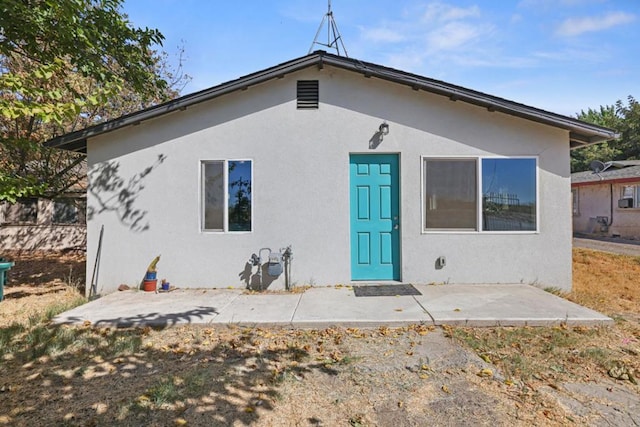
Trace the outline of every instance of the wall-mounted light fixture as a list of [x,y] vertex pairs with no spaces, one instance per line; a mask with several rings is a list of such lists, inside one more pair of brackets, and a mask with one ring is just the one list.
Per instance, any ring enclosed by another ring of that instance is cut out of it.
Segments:
[[385,136],[389,134],[389,125],[385,119],[379,126],[369,141],[369,149],[376,149],[382,142]]
[[379,132],[383,135],[385,136],[389,134],[389,125],[385,120],[379,127]]

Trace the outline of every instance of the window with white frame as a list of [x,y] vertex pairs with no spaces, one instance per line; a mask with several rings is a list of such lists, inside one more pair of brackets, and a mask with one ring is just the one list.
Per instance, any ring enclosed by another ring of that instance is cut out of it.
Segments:
[[574,216],[578,216],[579,214],[579,190],[578,188],[574,188],[573,190],[572,188],[572,211]]
[[423,158],[424,231],[537,231],[537,160],[533,158]]
[[640,208],[640,185],[625,185],[622,189],[621,199],[631,199],[631,206],[629,207],[636,208]]
[[201,228],[205,231],[238,232],[245,232],[252,231],[252,160],[212,160],[201,162],[201,191],[202,203]]

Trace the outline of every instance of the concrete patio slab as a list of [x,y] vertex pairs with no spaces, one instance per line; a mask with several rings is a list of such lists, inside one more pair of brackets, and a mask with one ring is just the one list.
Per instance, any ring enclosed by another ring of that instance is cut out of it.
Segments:
[[213,321],[215,323],[221,323],[236,324],[248,326],[258,324],[266,326],[273,325],[290,325],[292,319],[297,306],[302,294],[243,294],[234,299]]
[[337,325],[357,327],[398,326],[415,323],[444,324],[472,326],[539,326],[565,323],[572,325],[613,324],[613,319],[529,285],[453,285],[413,285],[423,294],[418,296],[356,297],[351,286],[311,288],[300,294],[278,293],[247,293],[238,289],[181,289],[166,293],[154,293],[135,291],[118,292],[107,295],[57,316],[53,322],[67,324],[81,324],[87,321],[98,327],[123,327],[148,325],[158,327],[166,327],[179,324],[208,324],[213,325],[234,324],[251,326],[260,325],[273,325],[302,328],[319,328]]
[[546,326],[564,323],[569,324],[592,325],[613,323],[611,319],[597,312],[571,302],[533,286],[522,284],[509,284],[487,285],[483,284],[457,285],[414,285],[423,295],[414,297],[426,309],[433,318],[436,325],[498,326]]
[[355,327],[367,327],[380,325],[397,326],[414,323],[427,322],[431,323],[432,319],[411,296],[371,297],[356,297],[351,287],[334,288],[330,287],[309,289],[303,294],[292,322],[292,326],[302,328],[321,327],[329,325],[337,325]]
[[91,322],[94,326],[105,327],[118,327],[141,326],[145,325],[157,327],[171,326],[177,324],[200,323],[210,323],[234,300],[243,293],[239,290],[183,290],[179,289],[171,292],[161,293],[134,291],[128,291],[112,293],[56,316],[54,322],[64,324],[80,324],[86,321]]

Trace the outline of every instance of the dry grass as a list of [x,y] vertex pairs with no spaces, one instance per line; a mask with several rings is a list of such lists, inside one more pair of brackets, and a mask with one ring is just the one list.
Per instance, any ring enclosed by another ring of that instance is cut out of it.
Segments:
[[640,391],[637,383],[640,379],[640,293],[639,281],[640,273],[640,257],[612,254],[585,249],[573,249],[573,291],[560,296],[608,315],[615,319],[615,325],[610,327],[569,327],[563,326],[547,328],[457,328],[449,330],[453,337],[473,350],[485,360],[495,365],[518,390],[520,404],[533,410],[544,407],[547,415],[552,415],[555,420],[576,421],[566,413],[568,409],[557,405],[548,406],[548,394],[540,390],[558,390],[568,383],[588,384],[592,383],[605,384],[608,391],[614,383],[624,387],[637,396]]
[[635,317],[640,313],[640,257],[612,254],[585,249],[574,249],[573,262],[573,290],[566,298],[583,305],[589,307],[613,317]]
[[[565,297],[615,317],[616,325],[605,328],[446,328],[445,332],[478,354],[485,362],[459,349],[442,356],[439,363],[424,356],[439,348],[438,331],[426,326],[392,329],[361,330],[337,328],[309,331],[279,329],[211,328],[204,326],[188,326],[165,329],[99,329],[86,325],[78,327],[54,327],[47,322],[55,312],[78,301],[79,293],[64,277],[84,271],[82,256],[58,254],[55,258],[23,253],[6,290],[7,300],[0,304],[0,425],[167,425],[258,425],[281,426],[301,425],[348,426],[399,425],[458,425],[473,419],[474,425],[540,425],[589,424],[592,419],[571,413],[542,390],[549,387],[561,389],[566,382],[610,384],[609,368],[622,367],[631,372],[639,369],[638,278],[640,258],[617,256],[577,248],[574,252],[574,291]],[[637,394],[640,390],[629,381],[616,380]]]
[[0,303],[0,327],[4,327],[14,323],[24,323],[30,318],[45,312],[49,306],[65,305],[84,295],[85,271],[85,253],[70,252],[66,253],[36,252],[12,252],[4,251],[1,256],[16,262],[16,266],[9,271],[8,282],[5,286],[4,291],[5,300]]

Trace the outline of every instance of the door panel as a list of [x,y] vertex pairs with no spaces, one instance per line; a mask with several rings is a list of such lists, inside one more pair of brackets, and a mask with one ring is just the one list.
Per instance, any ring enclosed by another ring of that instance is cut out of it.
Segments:
[[399,187],[398,156],[394,154],[355,154],[350,156],[351,242],[351,254],[352,280],[400,280],[399,209]]

